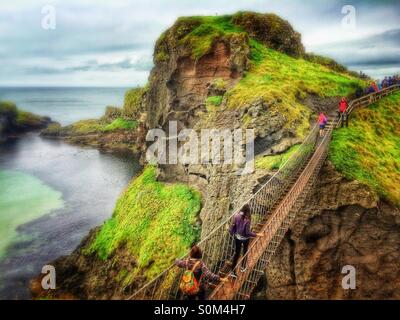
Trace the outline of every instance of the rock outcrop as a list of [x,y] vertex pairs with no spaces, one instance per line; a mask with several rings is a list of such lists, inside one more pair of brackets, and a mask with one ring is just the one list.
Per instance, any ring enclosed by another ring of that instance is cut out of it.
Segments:
[[31,131],[43,129],[52,123],[51,118],[39,116],[26,111],[18,110],[14,103],[8,102],[0,101],[0,142],[4,142],[9,138],[24,133]]
[[[109,260],[102,260],[96,254],[87,255],[81,253],[95,238],[99,228],[95,228],[84,238],[79,246],[70,255],[57,259],[51,263],[55,268],[57,272],[57,290],[44,290],[40,284],[44,275],[41,275],[32,280],[30,284],[31,291],[34,298],[65,299],[69,300],[72,299],[125,299],[129,296],[129,292],[125,290],[125,284],[122,282],[124,269],[126,273],[131,271],[135,268],[136,264],[124,247],[118,249]],[[135,285],[141,284],[140,279],[136,279]]]
[[305,49],[301,41],[301,34],[295,31],[289,22],[274,14],[263,14],[251,12],[241,12],[233,16],[233,22],[244,29],[249,35],[251,37],[259,41],[264,44],[269,48],[282,52],[295,57],[302,57],[305,53]]
[[242,77],[248,66],[248,60],[249,50],[247,37],[243,34],[234,34],[226,36],[216,37],[213,41],[210,49],[198,58],[193,56],[192,48],[186,42],[182,41],[193,29],[201,24],[201,20],[193,19],[180,19],[160,37],[156,45],[154,59],[155,66],[150,74],[150,89],[147,96],[148,128],[163,127],[170,120],[180,121],[183,126],[193,127],[196,113],[200,109],[205,109],[205,101],[209,93],[208,89],[214,79],[225,81],[228,87],[233,85]]
[[[376,194],[367,187],[355,181],[348,181],[335,171],[331,164],[327,163],[323,168],[319,179],[314,189],[310,194],[292,229],[288,233],[266,271],[266,279],[264,279],[264,288],[254,295],[259,298],[274,299],[400,299],[400,210],[392,205],[379,199]],[[342,274],[342,268],[347,265],[353,266],[356,271],[356,290],[345,290],[342,286],[342,279],[347,274]]]

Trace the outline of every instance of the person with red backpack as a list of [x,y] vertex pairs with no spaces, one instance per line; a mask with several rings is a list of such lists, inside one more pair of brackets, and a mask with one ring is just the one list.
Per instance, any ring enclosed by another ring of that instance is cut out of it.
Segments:
[[342,97],[339,103],[338,120],[342,119],[341,127],[342,125],[342,128],[345,122],[346,126],[347,128],[348,126],[348,112],[347,114],[348,103],[345,97]]
[[218,275],[211,272],[202,260],[202,251],[198,246],[194,245],[190,250],[189,259],[181,260],[176,260],[175,265],[186,270],[182,276],[181,281],[179,287],[181,292],[187,300],[205,300],[205,280],[209,281],[214,282],[220,281],[227,282],[229,278],[222,278]]

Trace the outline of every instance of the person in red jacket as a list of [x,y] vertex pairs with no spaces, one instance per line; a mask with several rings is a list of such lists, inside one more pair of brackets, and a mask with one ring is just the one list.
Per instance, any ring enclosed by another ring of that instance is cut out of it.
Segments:
[[376,82],[372,82],[372,86],[374,90],[374,92],[379,92],[379,89]]
[[345,122],[346,126],[347,128],[348,126],[348,112],[347,114],[348,103],[345,97],[342,97],[339,103],[339,109],[338,116],[339,120],[342,119],[342,124],[341,122],[342,128]]

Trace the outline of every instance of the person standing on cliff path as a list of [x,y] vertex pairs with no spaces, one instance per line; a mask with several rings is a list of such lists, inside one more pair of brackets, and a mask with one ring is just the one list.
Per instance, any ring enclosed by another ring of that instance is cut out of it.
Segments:
[[328,121],[328,120],[324,113],[322,112],[321,111],[318,119],[319,127],[320,131],[319,132],[320,137],[322,137],[324,136],[324,132],[326,125]]
[[346,126],[347,128],[348,126],[348,115],[347,113],[348,103],[345,97],[342,97],[339,103],[338,120],[342,119],[341,125],[343,128],[345,122]]
[[247,268],[247,256],[246,256],[248,249],[250,239],[258,236],[260,237],[264,235],[261,233],[256,234],[250,230],[251,220],[251,216],[250,209],[249,205],[244,205],[240,211],[240,212],[235,215],[233,223],[230,228],[229,232],[235,239],[235,254],[232,262],[233,270],[230,275],[231,277],[236,278],[237,276],[235,270],[243,247],[243,255],[244,257],[241,268],[240,267],[241,272],[245,272]]

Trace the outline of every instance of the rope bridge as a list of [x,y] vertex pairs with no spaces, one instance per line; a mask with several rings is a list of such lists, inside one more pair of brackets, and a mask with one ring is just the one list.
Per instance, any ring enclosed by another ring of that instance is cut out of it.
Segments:
[[[286,233],[292,224],[307,195],[311,189],[327,156],[329,145],[334,127],[340,126],[342,119],[335,119],[335,115],[331,115],[323,138],[318,137],[319,128],[317,123],[297,150],[269,180],[241,206],[235,210],[203,239],[197,245],[203,250],[203,260],[211,271],[225,278],[234,268],[238,277],[235,280],[231,279],[227,282],[215,283],[209,283],[207,295],[208,299],[222,300],[239,299],[250,299],[252,293]],[[243,256],[235,267],[230,265],[234,252],[234,238],[227,232],[234,216],[246,203],[250,206],[252,221],[256,233],[260,233],[264,235],[251,240],[247,254],[247,268],[245,272],[238,271],[244,258]],[[154,279],[132,294],[128,299],[149,299],[153,300],[174,299],[180,299],[179,285],[183,270],[172,265]],[[399,83],[379,92],[370,94],[350,102],[348,109],[348,115],[356,108],[367,106],[400,89]],[[187,253],[182,259],[189,258]]]

